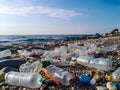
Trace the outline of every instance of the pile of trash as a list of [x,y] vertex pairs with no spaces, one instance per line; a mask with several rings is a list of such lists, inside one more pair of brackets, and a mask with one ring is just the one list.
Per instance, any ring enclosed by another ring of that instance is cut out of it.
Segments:
[[104,44],[108,41],[103,41],[86,42],[88,41],[80,42],[76,42],[64,44],[61,46],[57,47],[57,46],[53,48],[48,50],[39,48],[30,48],[33,46],[27,45],[15,45],[11,46],[11,48],[3,50],[0,51],[0,90],[37,90],[35,89],[44,90],[109,90],[120,90],[120,83],[119,85],[120,79],[120,66],[119,62],[120,58],[120,43],[118,44],[108,45]]

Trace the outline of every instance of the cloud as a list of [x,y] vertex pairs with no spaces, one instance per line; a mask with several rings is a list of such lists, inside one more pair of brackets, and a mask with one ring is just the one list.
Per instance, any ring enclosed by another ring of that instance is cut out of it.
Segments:
[[71,19],[69,18],[73,17],[80,15],[83,15],[81,13],[77,13],[76,11],[71,10],[67,10],[58,8],[54,8],[42,6],[28,6],[26,7],[15,7],[17,8],[13,7],[15,8],[11,7],[12,8],[8,7],[4,7],[0,8],[0,14],[6,14],[11,15],[9,14],[16,15],[24,15],[37,14],[42,15],[40,14],[45,14],[49,16],[50,17],[58,18],[67,19]]

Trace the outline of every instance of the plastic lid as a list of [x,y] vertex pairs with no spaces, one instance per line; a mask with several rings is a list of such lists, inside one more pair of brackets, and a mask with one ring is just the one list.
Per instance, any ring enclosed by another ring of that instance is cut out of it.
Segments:
[[89,75],[85,74],[82,74],[82,76],[81,74],[79,78],[81,83],[89,83],[91,79]]
[[59,86],[60,86],[60,84],[58,80],[52,76],[48,70],[44,68],[42,68],[42,69],[46,75],[48,77],[52,80]]
[[47,67],[48,66],[51,64],[50,61],[43,61],[41,62],[43,66],[43,67]]
[[70,78],[68,80],[70,84],[74,81],[72,80],[74,79]]
[[44,81],[44,79],[42,78],[39,80],[42,84]]

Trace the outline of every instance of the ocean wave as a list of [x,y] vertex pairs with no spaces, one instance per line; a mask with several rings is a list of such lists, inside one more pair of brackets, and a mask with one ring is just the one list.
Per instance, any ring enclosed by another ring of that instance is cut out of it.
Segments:
[[11,44],[18,43],[16,44],[21,43],[32,43],[47,42],[55,41],[64,40],[73,40],[80,39],[85,36],[90,36],[88,35],[20,35],[16,36],[18,35],[13,36],[7,35],[9,36],[5,35],[7,36],[0,36],[0,44],[2,44],[7,43],[5,44],[9,43],[13,43]]

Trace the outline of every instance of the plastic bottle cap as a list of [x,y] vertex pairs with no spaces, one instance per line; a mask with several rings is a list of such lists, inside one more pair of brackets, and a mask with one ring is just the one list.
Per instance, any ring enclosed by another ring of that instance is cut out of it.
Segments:
[[40,82],[43,83],[44,81],[43,77],[42,79],[41,77]]
[[93,85],[97,82],[96,81],[94,78],[90,80],[90,84]]
[[51,64],[50,61],[43,61],[41,62],[43,66],[43,67],[47,67],[48,66]]
[[69,83],[71,84],[73,81],[74,80],[70,78],[69,80],[68,78]]
[[80,82],[83,83],[89,83],[91,79],[89,75],[85,74],[84,74],[80,75],[79,79],[80,77]]

